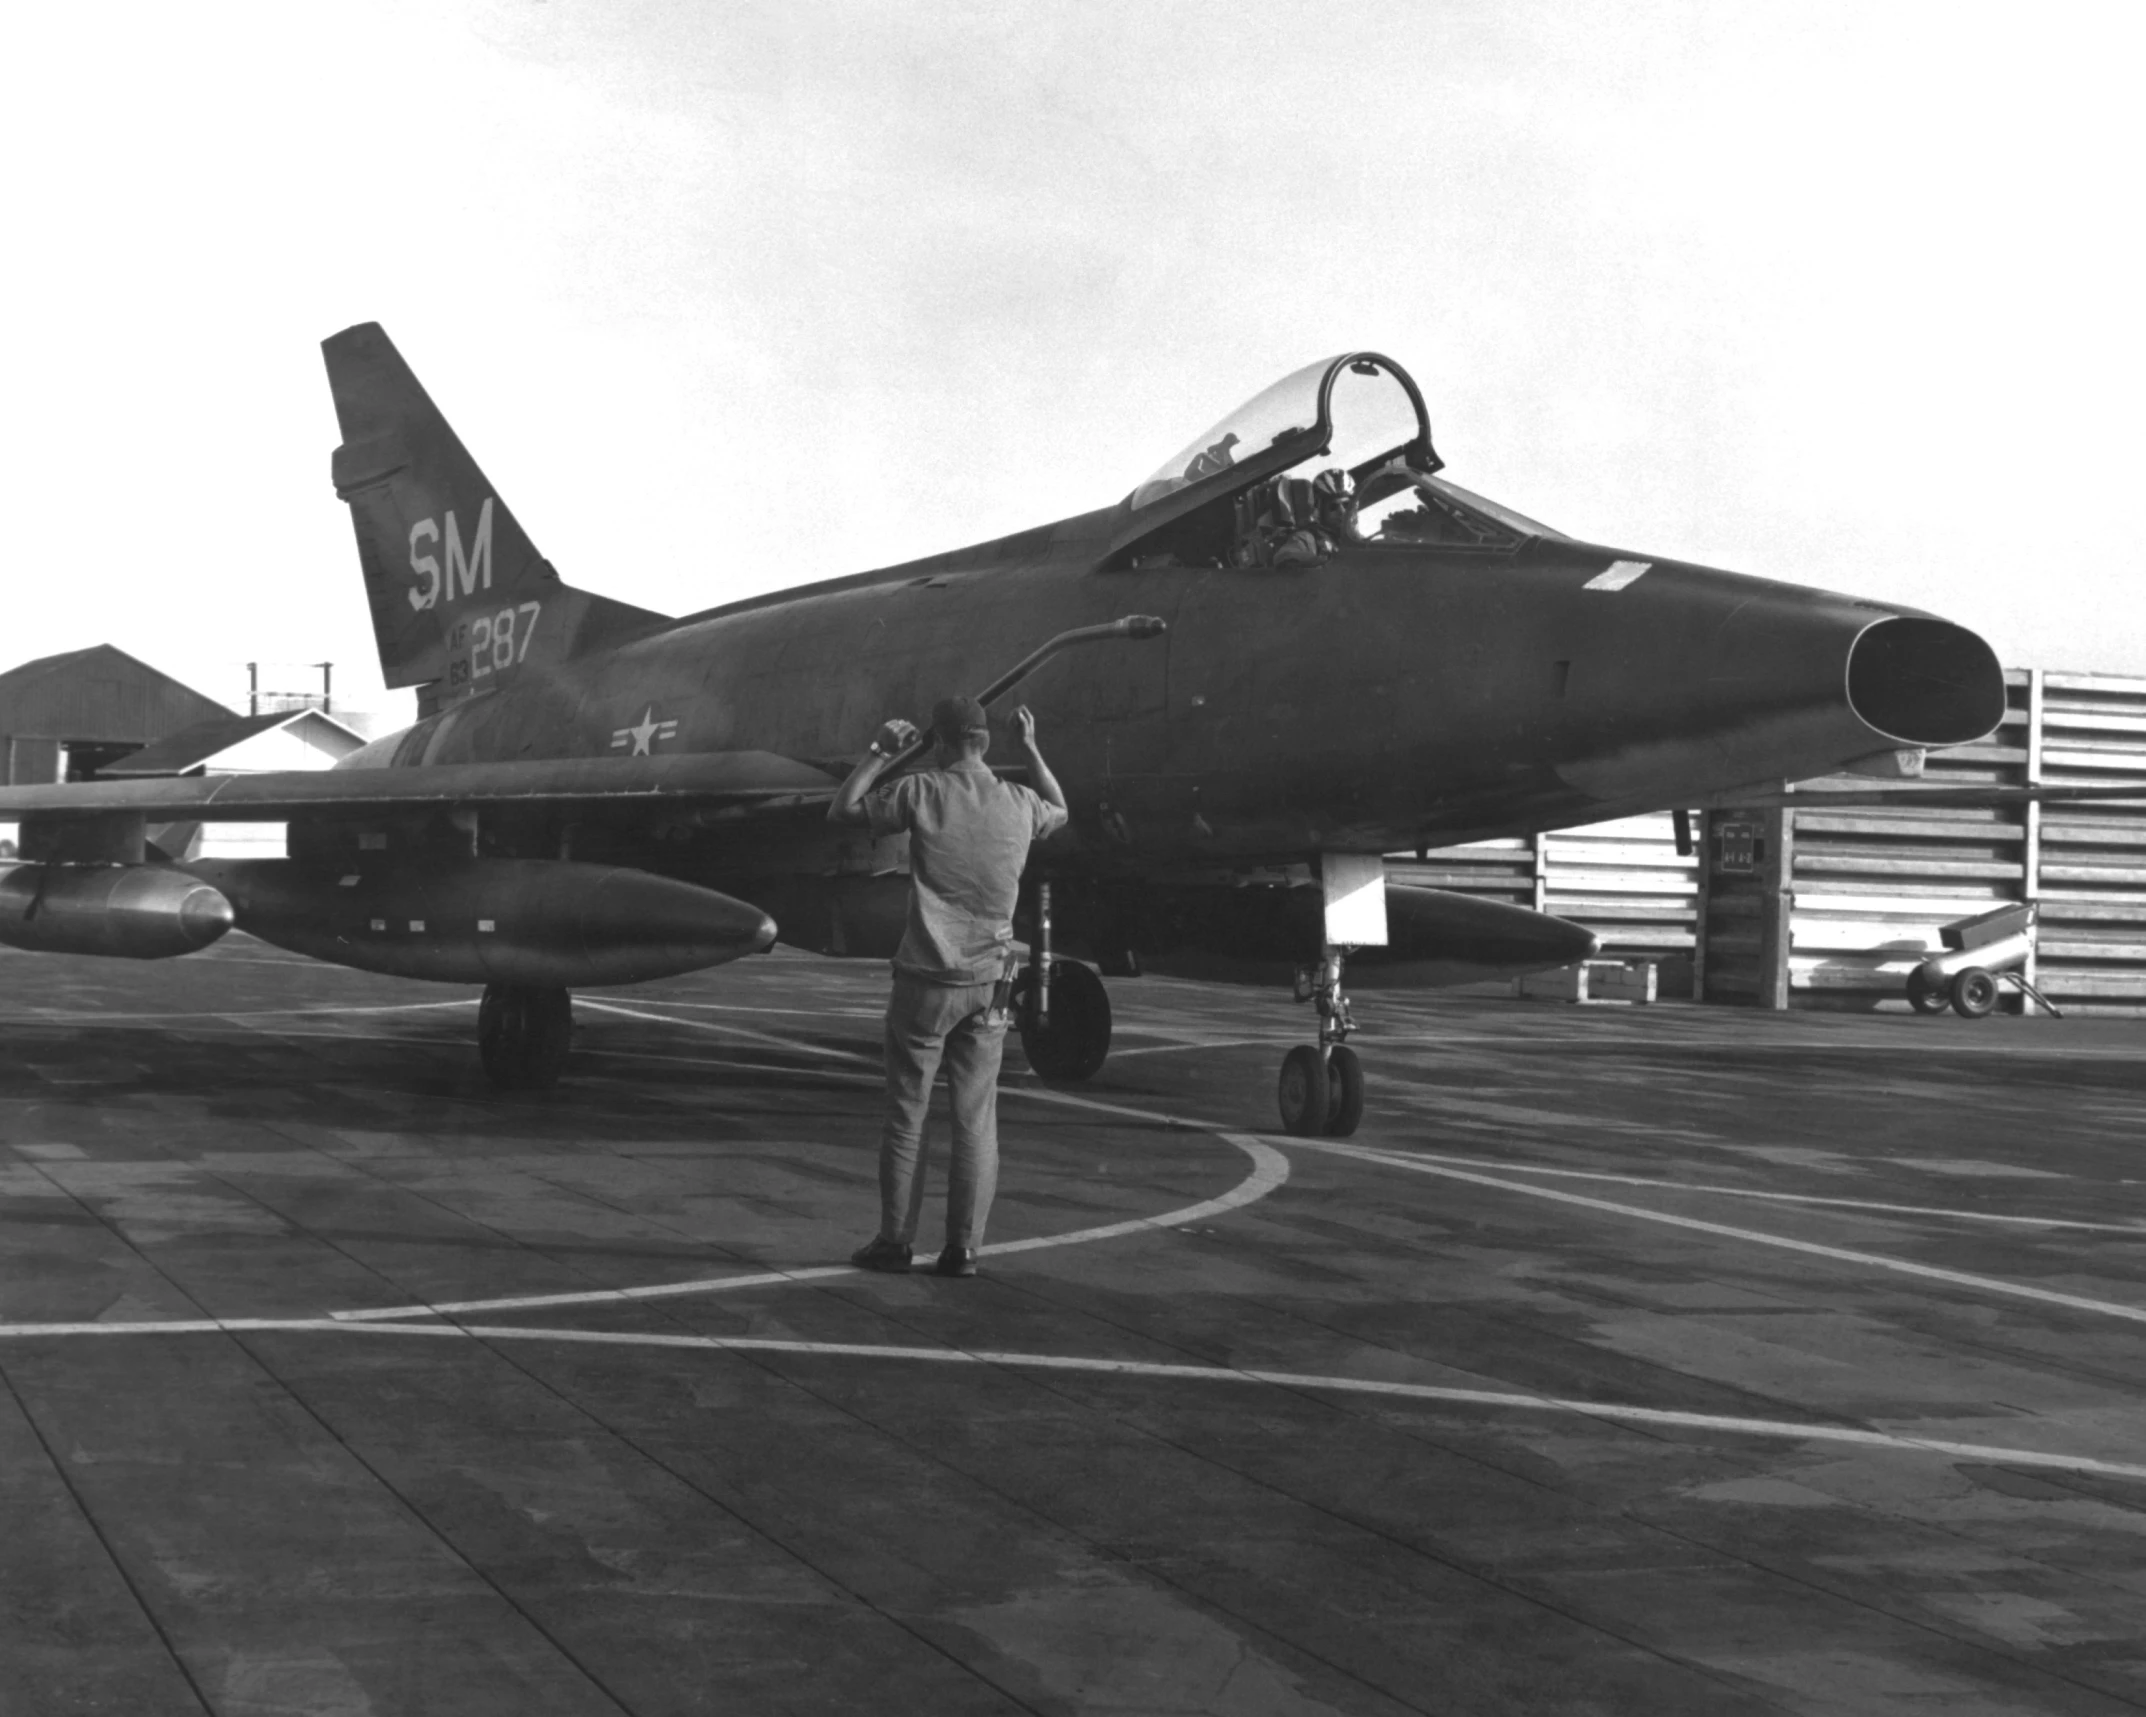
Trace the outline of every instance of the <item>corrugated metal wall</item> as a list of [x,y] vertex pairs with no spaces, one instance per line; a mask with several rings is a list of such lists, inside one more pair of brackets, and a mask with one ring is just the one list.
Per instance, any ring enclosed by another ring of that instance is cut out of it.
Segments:
[[2039,899],[2041,920],[2035,981],[2069,1012],[2146,1013],[2146,679],[2048,673],[2033,688],[2040,721],[2029,777],[2055,783],[2140,785],[2140,803],[2040,807],[2029,825],[2030,897]]
[[[1391,860],[1393,880],[1475,892],[1571,917],[1598,930],[1609,956],[1694,954],[1704,999],[1741,1005],[1850,1009],[1903,1006],[1906,973],[1940,946],[1939,926],[2015,900],[2038,903],[2041,930],[2027,976],[2068,1012],[2146,1014],[2146,679],[2019,670],[2008,675],[2009,715],[1987,742],[1930,755],[1923,780],[1946,785],[2139,785],[2138,802],[1995,809],[1823,807],[1824,782],[1810,785],[1812,804],[1789,811],[1718,811],[1695,821],[1706,866],[1677,857],[1667,815],[1430,852],[1424,861]],[[1839,787],[1870,788],[1872,780],[1836,776]]]
[[[1796,808],[1784,828],[1790,942],[1786,975],[1789,1006],[1864,1008],[1903,999],[1907,973],[1941,946],[1939,926],[2024,897],[2025,807],[1996,810],[1926,808]],[[1989,741],[1931,754],[1922,779],[1945,786],[2020,785],[2028,779],[2031,734],[2030,675],[2010,673],[2007,718]],[[1835,777],[1840,786],[1871,787],[1867,779]],[[1814,783],[1811,796],[1821,799],[1827,783]]]
[[2009,901],[2036,901],[2041,925],[2026,975],[2067,1013],[2146,1013],[2146,680],[2032,671],[2009,673],[2010,710],[1989,742],[1931,755],[1924,779],[1951,784],[2139,785],[2141,801],[1996,810],[1796,808],[1788,834],[1792,942],[1787,971],[1790,1006],[1865,1008],[1895,1002],[1913,965],[1939,948],[1938,926]]

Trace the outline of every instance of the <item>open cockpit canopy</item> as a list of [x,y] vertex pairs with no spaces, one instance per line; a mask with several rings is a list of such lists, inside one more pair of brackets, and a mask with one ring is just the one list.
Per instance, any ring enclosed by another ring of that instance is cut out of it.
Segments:
[[1553,531],[1442,480],[1421,391],[1400,365],[1378,353],[1352,351],[1308,365],[1268,387],[1194,439],[1132,491],[1114,546],[1142,561],[1160,558],[1240,565],[1291,564],[1290,553],[1302,558],[1304,531],[1322,558],[1341,542],[1506,548]]
[[[1429,423],[1417,386],[1396,364],[1375,354],[1353,353],[1319,361],[1281,379],[1238,408],[1173,457],[1132,492],[1131,504],[1136,510],[1230,470],[1260,465],[1276,470],[1320,454],[1345,467],[1413,454],[1410,464],[1434,473],[1441,463],[1431,448]],[[1294,455],[1277,467],[1268,455]]]

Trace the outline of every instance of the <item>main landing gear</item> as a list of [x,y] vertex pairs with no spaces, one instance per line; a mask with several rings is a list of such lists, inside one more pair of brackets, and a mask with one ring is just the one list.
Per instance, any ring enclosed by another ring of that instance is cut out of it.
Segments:
[[1278,1104],[1284,1128],[1293,1135],[1346,1137],[1354,1133],[1363,1115],[1364,1085],[1359,1057],[1344,1041],[1355,1026],[1342,984],[1345,950],[1331,945],[1323,947],[1318,966],[1298,970],[1296,1000],[1315,1002],[1319,1018],[1319,1043],[1295,1047],[1285,1056],[1278,1081]]
[[572,1029],[571,999],[566,988],[493,983],[484,990],[478,1021],[478,1041],[481,1064],[494,1087],[503,1090],[547,1089],[558,1083],[570,1045]]
[[1049,1082],[1081,1082],[1090,1078],[1101,1069],[1110,1048],[1112,1022],[1108,995],[1097,973],[1086,965],[1054,959],[1051,947],[1051,884],[1040,880],[1035,889],[1036,921],[1029,962],[1015,983],[1012,1000],[1023,1048],[1036,1075]]
[[1041,976],[1033,966],[1017,980],[1014,997],[1022,1046],[1037,1076],[1051,1082],[1081,1082],[1099,1072],[1108,1054],[1113,1026],[1107,991],[1093,968],[1071,961],[1052,961]]

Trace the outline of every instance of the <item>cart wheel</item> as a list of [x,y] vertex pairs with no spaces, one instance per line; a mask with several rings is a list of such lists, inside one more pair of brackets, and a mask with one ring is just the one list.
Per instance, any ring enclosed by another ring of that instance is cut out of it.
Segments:
[[1952,985],[1951,1006],[1963,1018],[1980,1018],[1992,1013],[1998,998],[1998,982],[1988,970],[1977,967],[1969,967],[1956,974]]
[[1919,1014],[1936,1014],[1945,1011],[1951,1000],[1951,987],[1948,981],[1940,979],[1934,983],[1927,977],[1923,969],[1919,967],[1910,972],[1906,981],[1906,995],[1912,1009]]

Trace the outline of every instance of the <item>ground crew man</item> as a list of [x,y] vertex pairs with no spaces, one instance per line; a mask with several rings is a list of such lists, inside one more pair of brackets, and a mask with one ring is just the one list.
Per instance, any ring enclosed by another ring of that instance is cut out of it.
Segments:
[[828,819],[839,824],[868,823],[875,834],[909,833],[912,888],[885,1024],[885,1065],[888,1100],[879,1165],[882,1208],[878,1234],[851,1259],[864,1269],[908,1271],[924,1190],[924,1134],[931,1090],[942,1056],[947,1066],[952,1115],[946,1239],[934,1269],[942,1276],[973,1276],[997,1179],[996,1095],[1006,1024],[1000,987],[1014,967],[1011,916],[1030,845],[1064,825],[1064,795],[1036,746],[1033,717],[1026,707],[1014,711],[1013,722],[1033,789],[1000,780],[982,761],[990,740],[985,710],[973,697],[939,701],[930,724],[935,747],[928,766],[875,791],[872,785],[917,735],[910,722],[890,719],[836,795]]

